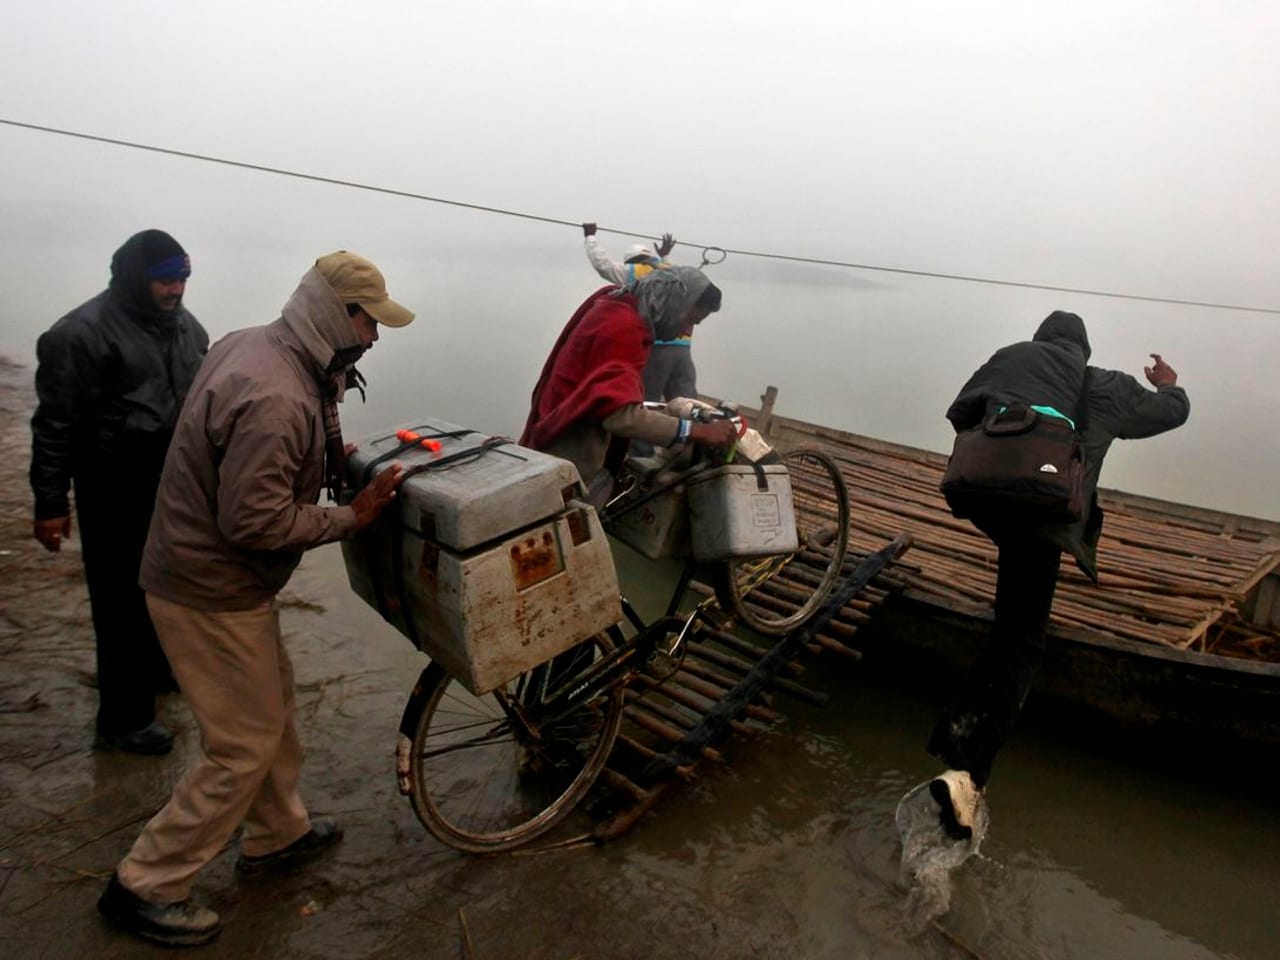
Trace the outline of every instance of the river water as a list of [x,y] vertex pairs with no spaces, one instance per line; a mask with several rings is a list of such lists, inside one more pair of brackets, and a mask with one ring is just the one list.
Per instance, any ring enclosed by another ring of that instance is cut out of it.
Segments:
[[[1184,768],[1106,730],[1079,730],[1032,699],[1026,721],[1002,754],[987,794],[991,825],[978,854],[950,875],[950,910],[938,923],[979,957],[1138,958],[1274,957],[1280,955],[1280,821],[1274,801],[1260,786],[1272,779],[1243,756],[1234,770]],[[946,956],[910,892],[911,878],[899,869],[902,850],[893,815],[905,792],[938,772],[922,747],[947,691],[938,677],[824,660],[803,679],[832,695],[823,709],[785,701],[788,722],[774,734],[734,751],[733,769],[702,790],[715,796],[693,829],[709,830],[725,859],[746,858],[749,882],[799,885],[817,898],[809,921],[843,938],[851,927],[859,931],[855,953],[816,950],[811,956]],[[652,610],[662,600],[647,563],[619,550],[623,581],[646,597]],[[683,831],[691,825],[665,816],[642,831]]]
[[[735,749],[732,762],[665,804],[627,840],[577,863],[609,900],[611,885],[674,883],[700,904],[699,919],[744,922],[770,910],[801,952],[752,951],[755,956],[864,957],[1055,957],[1268,958],[1280,956],[1280,816],[1272,799],[1249,787],[1250,768],[1230,780],[1156,763],[1101,736],[1031,719],[1004,752],[989,794],[991,827],[979,853],[952,874],[951,909],[940,921],[956,942],[913,928],[893,811],[905,792],[937,771],[922,749],[941,692],[916,678],[833,661],[805,680],[833,694],[824,710],[789,703],[780,729]],[[38,331],[104,286],[110,252],[131,232],[152,225],[168,228],[189,248],[196,266],[186,301],[214,335],[271,319],[313,258],[339,246],[359,250],[382,265],[394,296],[420,313],[413,327],[388,333],[361,365],[370,382],[369,401],[343,412],[349,436],[429,415],[493,433],[518,434],[533,381],[561,325],[595,283],[575,231],[339,192],[309,184],[248,181],[240,172],[208,171],[202,190],[226,199],[215,214],[180,190],[160,198],[133,175],[149,161],[94,154],[91,177],[65,155],[24,142],[0,198],[0,287],[5,290],[0,352],[30,363]],[[1253,315],[766,263],[738,257],[712,269],[725,294],[725,310],[700,328],[694,344],[703,391],[751,404],[769,383],[780,387],[779,413],[938,450],[949,443],[942,413],[958,385],[999,344],[1026,337],[1052,308],[1076,309],[1089,323],[1096,362],[1140,374],[1147,352],[1160,351],[1178,370],[1194,401],[1191,423],[1167,437],[1117,447],[1103,483],[1145,494],[1260,516],[1280,517],[1274,491],[1280,448],[1257,440],[1256,418],[1240,414],[1274,407],[1271,367],[1280,336],[1273,322]],[[331,616],[369,622],[344,584],[337,551],[325,548],[308,559],[299,577],[327,594]],[[622,554],[624,582],[641,604],[657,604],[664,581]],[[68,174],[57,197],[27,195],[47,182],[23,170],[58,171]],[[677,246],[676,260],[696,263],[697,253]]]
[[[339,550],[328,546],[309,555],[290,590],[318,605],[292,641],[310,654],[299,661],[308,747],[307,793],[320,810],[344,812],[349,838],[335,862],[280,888],[286,902],[325,890],[323,922],[274,928],[260,949],[279,957],[340,957],[363,951],[386,959],[459,956],[454,912],[465,906],[480,957],[674,959],[685,957],[932,960],[979,957],[991,960],[1127,958],[1274,958],[1280,951],[1275,903],[1280,887],[1280,820],[1259,785],[1272,777],[1242,767],[1227,778],[1170,765],[1107,736],[1066,727],[1031,701],[1027,721],[1002,755],[988,794],[989,827],[978,853],[946,876],[947,911],[936,916],[905,869],[895,815],[902,797],[937,771],[921,748],[942,697],[936,680],[902,673],[888,677],[867,664],[822,657],[801,679],[832,696],[822,709],[777,696],[785,721],[749,741],[736,736],[722,745],[727,763],[701,765],[699,780],[674,792],[629,833],[602,848],[487,860],[453,853],[426,835],[390,784],[390,727],[424,659],[346,588]],[[643,562],[619,548],[620,574],[630,597],[650,613],[662,605],[676,570]],[[255,941],[243,924],[273,922],[272,905],[239,895],[218,955],[234,956]],[[210,868],[212,892],[228,898]]]

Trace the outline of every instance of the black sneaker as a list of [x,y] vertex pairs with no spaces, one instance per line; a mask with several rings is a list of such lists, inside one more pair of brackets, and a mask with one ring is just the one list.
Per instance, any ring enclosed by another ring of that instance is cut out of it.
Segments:
[[236,862],[236,870],[243,874],[254,874],[284,866],[293,866],[310,860],[342,839],[344,830],[331,818],[318,818],[312,820],[310,829],[302,837],[285,847],[272,853],[258,856],[240,855]]
[[141,729],[121,734],[110,733],[100,729],[97,731],[95,746],[101,749],[109,749],[144,755],[166,755],[172,748],[174,738],[171,732],[159,722],[154,721]]
[[217,913],[188,899],[173,904],[157,904],[143,900],[122,885],[115,874],[97,903],[98,909],[107,919],[120,928],[145,939],[171,946],[196,946],[209,942],[221,932],[222,922]]

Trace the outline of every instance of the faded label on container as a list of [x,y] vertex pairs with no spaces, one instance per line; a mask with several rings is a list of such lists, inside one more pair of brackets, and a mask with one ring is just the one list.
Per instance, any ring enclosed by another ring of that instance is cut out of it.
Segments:
[[776,494],[763,493],[751,495],[751,514],[753,526],[758,527],[775,528],[781,526],[781,512],[778,498]]
[[564,562],[559,549],[557,540],[550,528],[544,528],[541,532],[521,539],[510,547],[510,562],[517,592],[542,582],[564,570]]

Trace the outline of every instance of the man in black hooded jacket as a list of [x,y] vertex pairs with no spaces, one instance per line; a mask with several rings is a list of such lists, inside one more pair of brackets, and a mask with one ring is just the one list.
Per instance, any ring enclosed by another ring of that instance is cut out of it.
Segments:
[[1097,547],[1104,519],[1095,494],[1103,461],[1113,440],[1146,438],[1180,426],[1189,416],[1189,401],[1173,370],[1157,353],[1144,375],[1155,389],[1153,393],[1127,373],[1087,365],[1091,352],[1083,320],[1078,315],[1057,310],[1042,322],[1031,341],[1009,345],[996,352],[966,383],[946,414],[958,433],[978,425],[1003,407],[1018,402],[1052,410],[1078,423],[1084,446],[1083,514],[1077,522],[1032,524],[997,513],[973,517],[973,521],[999,548],[992,638],[961,696],[937,722],[926,750],[952,768],[931,782],[931,793],[940,805],[942,822],[954,838],[969,837],[978,794],[985,788],[995,756],[1012,731],[1041,658],[1062,552],[1070,552],[1083,572],[1097,583]]
[[37,342],[37,409],[33,417],[30,478],[35,500],[34,536],[49,550],[57,552],[72,533],[69,491],[74,486],[83,557],[96,639],[99,706],[96,723],[99,745],[141,754],[161,754],[171,749],[172,734],[156,721],[156,694],[173,682],[153,628],[137,578],[164,459],[182,403],[208,346],[208,334],[181,302],[191,265],[184,249],[166,232],[148,229],[131,237],[112,256],[110,287],[57,321]]

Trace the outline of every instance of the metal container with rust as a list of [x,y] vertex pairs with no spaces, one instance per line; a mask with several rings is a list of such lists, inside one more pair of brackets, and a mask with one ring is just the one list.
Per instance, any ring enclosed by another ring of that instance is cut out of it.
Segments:
[[399,427],[440,444],[437,452],[414,447],[381,460],[404,445],[393,429],[361,441],[347,463],[357,485],[396,461],[409,473],[394,504],[376,522],[341,548],[352,589],[394,626],[474,693],[485,693],[620,620],[619,587],[608,543],[594,509],[576,498],[583,492],[574,467],[566,461],[434,419]]

